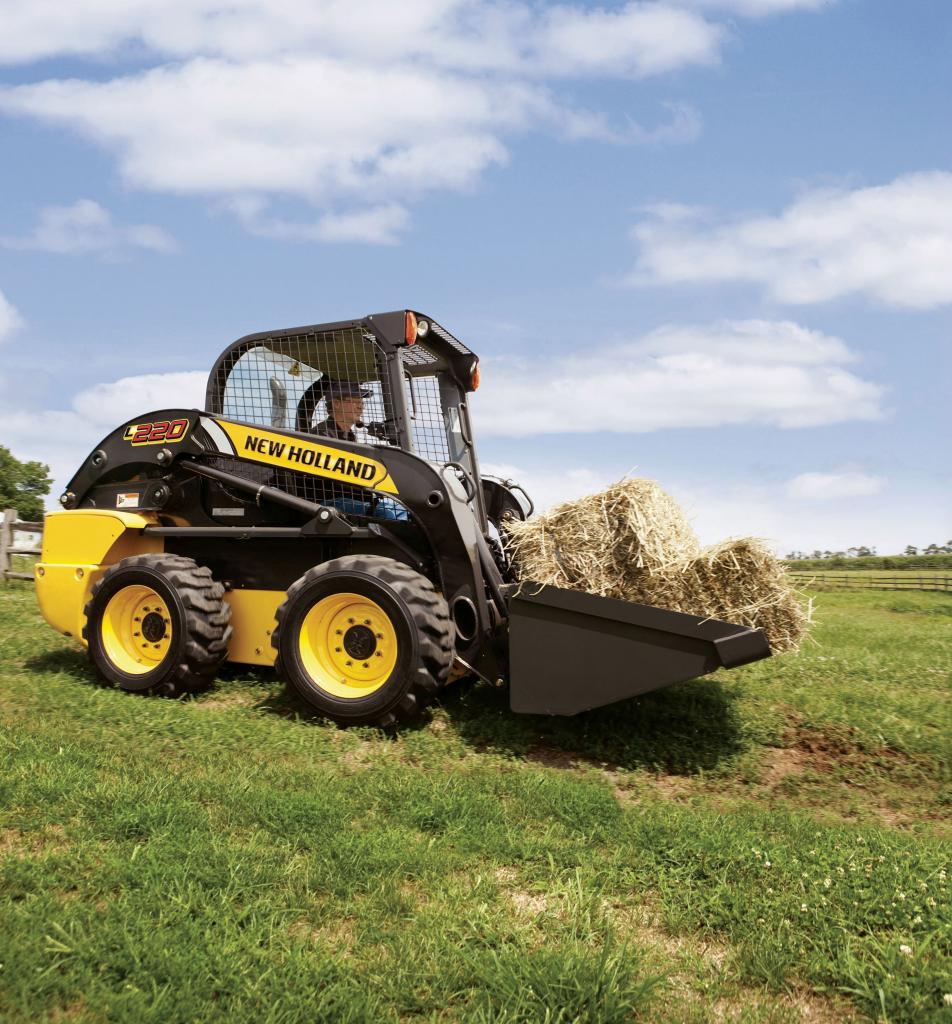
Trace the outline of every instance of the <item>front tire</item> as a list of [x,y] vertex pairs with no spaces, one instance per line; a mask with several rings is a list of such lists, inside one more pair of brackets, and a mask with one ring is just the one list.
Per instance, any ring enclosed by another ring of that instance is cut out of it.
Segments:
[[356,555],[334,559],[312,569],[293,584],[277,614],[277,627],[271,639],[278,652],[277,666],[296,692],[322,714],[340,724],[371,724],[388,729],[414,718],[445,683],[453,658],[454,631],[447,604],[428,579],[402,563],[382,556]]
[[94,587],[85,609],[86,624],[83,630],[90,660],[100,677],[124,690],[170,696],[197,691],[208,685],[226,655],[230,634],[230,607],[224,600],[224,587],[213,580],[210,570],[183,556],[171,554],[148,554],[128,557],[108,569]]

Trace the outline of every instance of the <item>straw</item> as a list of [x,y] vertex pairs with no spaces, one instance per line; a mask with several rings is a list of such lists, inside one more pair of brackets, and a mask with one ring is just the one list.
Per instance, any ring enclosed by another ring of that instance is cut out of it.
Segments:
[[624,479],[597,494],[562,504],[528,521],[506,524],[507,544],[519,579],[617,598],[763,629],[774,651],[795,651],[809,629],[809,614],[785,569],[763,542],[751,537],[729,540],[702,550],[680,506],[651,479]]

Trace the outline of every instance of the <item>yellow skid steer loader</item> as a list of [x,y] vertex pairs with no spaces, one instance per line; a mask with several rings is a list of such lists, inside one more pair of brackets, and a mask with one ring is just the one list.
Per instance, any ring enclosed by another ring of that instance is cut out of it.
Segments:
[[97,673],[125,690],[170,695],[207,686],[223,660],[275,667],[304,700],[332,720],[392,727],[415,716],[450,680],[467,674],[508,682],[515,712],[570,715],[713,671],[767,657],[771,650],[761,630],[517,580],[499,536],[506,519],[530,516],[533,503],[517,483],[481,475],[466,396],[479,386],[479,362],[473,352],[430,317],[405,309],[352,320],[248,335],[226,348],[209,375],[204,409],[167,409],[144,413],[110,433],[82,464],[47,520],[36,580],[39,604],[51,627],[82,642]]

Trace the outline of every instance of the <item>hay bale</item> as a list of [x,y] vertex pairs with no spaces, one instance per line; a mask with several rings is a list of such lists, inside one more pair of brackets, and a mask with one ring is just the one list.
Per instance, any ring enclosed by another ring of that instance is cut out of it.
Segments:
[[810,626],[810,605],[803,602],[785,568],[761,541],[749,537],[731,540],[706,548],[698,557],[652,576],[650,587],[644,588],[652,599],[648,603],[695,615],[719,619],[764,630],[772,648],[779,652],[797,650]]
[[653,480],[633,479],[620,481],[603,492],[560,505],[528,522],[507,524],[507,543],[519,578],[764,629],[774,651],[795,651],[808,630],[810,616],[784,567],[761,541],[753,538],[735,539],[701,550],[695,534],[679,506]]
[[632,594],[637,575],[696,556],[701,551],[696,536],[678,504],[653,481],[645,479],[623,479],[600,493],[559,505],[529,521],[506,524],[507,543],[521,578],[610,597],[637,600]]

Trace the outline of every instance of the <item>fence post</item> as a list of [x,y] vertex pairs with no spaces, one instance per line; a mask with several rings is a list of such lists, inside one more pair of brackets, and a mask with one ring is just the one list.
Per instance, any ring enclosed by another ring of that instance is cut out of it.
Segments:
[[13,546],[13,524],[17,519],[17,511],[12,509],[5,509],[0,523],[0,582],[6,582],[7,575],[12,569],[10,550]]

